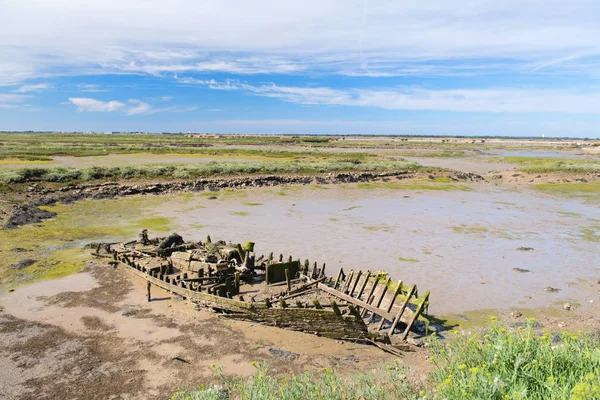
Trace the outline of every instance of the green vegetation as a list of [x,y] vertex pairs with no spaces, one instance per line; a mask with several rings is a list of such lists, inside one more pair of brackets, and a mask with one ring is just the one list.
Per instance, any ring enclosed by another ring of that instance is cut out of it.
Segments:
[[583,182],[579,183],[555,183],[533,184],[533,188],[542,192],[555,195],[578,198],[586,202],[593,204],[600,204],[600,196],[597,194],[600,193],[600,182]]
[[431,359],[435,367],[425,387],[418,387],[407,378],[408,370],[402,367],[398,361],[382,369],[346,377],[325,368],[321,374],[306,374],[276,377],[269,373],[263,363],[252,363],[258,369],[254,377],[238,379],[224,376],[222,368],[213,367],[229,394],[204,386],[192,391],[182,391],[171,396],[174,400],[218,399],[238,398],[250,400],[285,399],[483,399],[504,400],[508,399],[539,400],[553,399],[590,400],[600,398],[600,346],[596,337],[589,334],[551,333],[538,334],[532,327],[536,320],[531,319],[525,326],[510,330],[498,324],[493,316],[491,326],[482,334],[467,335],[453,331],[454,337],[446,343],[433,339],[431,345],[433,354]]
[[464,184],[437,183],[432,180],[417,180],[415,181],[374,182],[368,183],[360,183],[355,186],[359,189],[364,189],[371,190],[376,189],[399,190],[426,190],[449,191],[457,190],[460,191],[472,191],[472,188]]
[[416,163],[401,161],[392,162],[386,161],[369,161],[362,163],[357,163],[338,161],[320,161],[314,162],[293,161],[287,162],[227,163],[214,162],[198,164],[180,165],[150,165],[83,168],[79,169],[58,167],[54,168],[28,168],[9,170],[0,170],[0,184],[6,184],[30,182],[63,182],[86,181],[105,179],[163,178],[168,179],[185,179],[218,176],[227,176],[261,174],[315,173],[364,171],[375,172],[417,170],[422,168]]
[[593,173],[600,172],[600,160],[595,160],[582,158],[572,159],[543,158],[529,157],[502,157],[499,161],[523,165],[519,170],[531,173],[545,173],[560,172],[583,173]]
[[[89,250],[82,250],[84,245],[93,241],[116,241],[136,237],[143,227],[157,233],[170,231],[170,219],[153,215],[151,207],[164,204],[164,199],[151,197],[145,198],[140,197],[112,200],[87,200],[68,205],[59,204],[55,206],[43,208],[59,213],[55,218],[45,221],[40,226],[28,225],[12,230],[0,230],[0,253],[4,259],[0,270],[0,283],[5,287],[41,280],[58,278],[76,272],[85,266],[85,261],[89,259]],[[22,260],[36,260],[33,264],[21,267],[15,267]],[[23,249],[26,251],[15,251],[15,249]]]
[[254,207],[259,206],[265,205],[263,203],[253,202],[245,202],[241,204],[244,204],[242,205]]
[[463,234],[467,234],[484,235],[482,234],[489,232],[488,228],[477,226],[468,226],[464,224],[462,224],[458,226],[453,226],[452,228],[454,232]]
[[236,212],[232,212],[228,213],[231,215],[238,216],[248,216],[249,214],[248,212],[242,211],[238,211]]
[[419,262],[421,261],[417,259],[409,258],[399,257],[398,259],[399,261],[415,263]]

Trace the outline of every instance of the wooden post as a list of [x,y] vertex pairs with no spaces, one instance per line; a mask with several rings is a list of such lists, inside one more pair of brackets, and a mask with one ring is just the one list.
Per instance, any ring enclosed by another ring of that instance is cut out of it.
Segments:
[[344,283],[341,290],[342,293],[347,293],[347,291],[352,282],[352,279],[354,275],[354,271],[352,268],[349,273],[347,278]]
[[274,260],[273,259],[273,252],[270,252],[268,259],[270,261]]
[[348,293],[351,297],[355,290],[360,278],[362,274],[362,272],[360,269],[357,273],[356,279],[355,279],[354,283]]
[[280,307],[283,309],[287,308],[287,303],[284,301],[286,300],[280,299],[279,302]]
[[271,302],[269,298],[265,298],[265,304],[267,308],[271,308],[272,304],[271,306]]
[[324,277],[325,275],[325,271],[326,265],[324,262],[322,268],[320,272],[320,277]]
[[363,283],[356,298],[360,300],[363,293],[369,280],[371,273],[371,272],[367,270],[365,274],[364,282]]
[[240,283],[240,273],[236,271],[234,275],[234,285],[236,293],[239,293]]
[[412,285],[406,298],[393,321],[388,334],[389,336],[393,335],[394,332],[396,327],[399,322],[402,315],[411,298],[415,291],[416,287],[416,285]]
[[311,278],[313,279],[317,279],[317,262],[315,261],[313,265],[312,273],[311,274]]
[[[388,278],[386,281],[381,293],[376,303],[375,303],[377,308],[379,308],[384,297],[387,291],[389,285],[391,281],[391,278]],[[375,314],[373,313],[371,313],[371,315],[369,319],[369,322],[372,322],[374,320]]]
[[316,309],[321,309],[319,310],[323,309],[322,305],[320,303],[316,298],[314,301],[313,299],[313,304],[314,304]]
[[304,304],[301,301],[297,300],[296,301],[296,306],[299,308],[304,308]]
[[431,292],[427,291],[424,296],[422,301],[418,306],[402,335],[401,339],[404,340],[406,339],[414,323],[422,311],[425,306],[425,304],[428,300],[430,293]]
[[147,301],[150,302],[151,302],[151,285],[150,281],[147,281]]
[[338,275],[338,276],[334,285],[334,289],[337,289],[338,284],[340,283],[340,279],[342,279],[343,273],[343,268],[340,268]]
[[331,302],[331,306],[333,311],[336,315],[341,316],[341,312],[335,300],[332,300]]
[[[386,311],[389,313],[392,309],[397,296],[400,292],[402,287],[402,280],[400,280],[397,285],[396,289]],[[385,318],[382,318],[380,323],[377,330],[381,330],[385,322]]]
[[283,262],[283,254],[280,254],[279,258],[279,262]]
[[354,317],[358,319],[362,319],[360,314],[356,308],[353,304],[348,304],[348,308],[350,312]]
[[289,293],[291,290],[291,283],[289,269],[287,268],[283,271],[285,272],[285,276],[287,285],[287,289]]

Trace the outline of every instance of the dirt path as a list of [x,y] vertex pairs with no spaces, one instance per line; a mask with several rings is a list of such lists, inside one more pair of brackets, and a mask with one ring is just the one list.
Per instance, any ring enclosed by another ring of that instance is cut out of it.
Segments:
[[[222,366],[228,375],[247,376],[254,372],[252,361],[266,361],[277,374],[319,371],[323,368],[335,368],[344,373],[375,369],[394,358],[371,346],[336,341],[302,333],[286,331],[247,322],[234,322],[221,318],[207,310],[195,311],[189,303],[172,299],[165,293],[153,288],[154,301],[146,303],[142,282],[120,270],[114,273],[104,264],[90,262],[84,272],[58,280],[39,283],[21,288],[0,298],[4,309],[0,316],[0,392],[8,399],[164,399],[180,388],[200,383],[219,382],[210,365]],[[430,367],[425,352],[407,353],[403,362],[413,366],[418,376],[424,376]]]

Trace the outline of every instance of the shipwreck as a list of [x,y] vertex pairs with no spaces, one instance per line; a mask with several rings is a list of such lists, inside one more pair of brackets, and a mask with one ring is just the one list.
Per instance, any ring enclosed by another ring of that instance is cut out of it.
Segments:
[[158,287],[199,307],[207,307],[228,318],[248,320],[281,328],[307,332],[331,338],[344,340],[367,341],[393,352],[391,344],[404,342],[411,331],[418,326],[420,335],[427,334],[429,323],[427,312],[429,304],[429,290],[420,297],[416,285],[407,286],[401,281],[393,283],[387,273],[380,271],[344,271],[342,267],[334,277],[326,275],[326,265],[281,255],[274,257],[273,253],[257,257],[254,251],[255,244],[249,241],[243,245],[211,240],[209,235],[204,242],[187,242],[175,233],[167,237],[150,239],[145,229],[139,239],[127,242],[95,245],[94,256],[110,258],[109,264],[117,268],[122,268],[146,281],[148,302],[152,300],[152,287]]

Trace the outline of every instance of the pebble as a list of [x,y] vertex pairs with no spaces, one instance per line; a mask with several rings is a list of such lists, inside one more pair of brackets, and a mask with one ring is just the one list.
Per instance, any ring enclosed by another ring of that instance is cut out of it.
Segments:
[[572,310],[573,308],[573,306],[569,303],[568,302],[563,304],[563,309],[568,310]]

